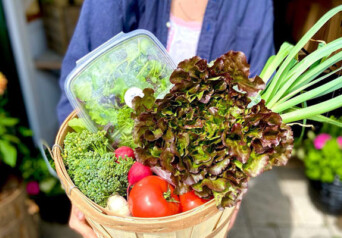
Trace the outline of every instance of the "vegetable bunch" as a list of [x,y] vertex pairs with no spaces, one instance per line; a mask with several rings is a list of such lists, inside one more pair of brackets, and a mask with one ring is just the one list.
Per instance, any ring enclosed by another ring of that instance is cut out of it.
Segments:
[[152,41],[144,38],[132,38],[123,45],[112,49],[104,55],[100,57],[78,76],[71,89],[77,100],[78,106],[84,109],[90,120],[95,124],[98,129],[106,129],[113,126],[113,132],[109,135],[116,145],[135,147],[132,136],[133,121],[131,118],[132,109],[125,103],[125,94],[129,88],[133,87],[142,88],[157,88],[156,95],[160,94],[170,87],[169,76],[172,72],[170,67],[160,60],[160,53],[156,48]]
[[[248,180],[275,166],[285,165],[290,157],[293,147],[293,133],[288,123],[300,120],[324,121],[342,127],[342,123],[325,117],[320,114],[342,107],[342,95],[318,104],[307,107],[306,102],[342,88],[342,76],[330,81],[324,81],[342,68],[336,68],[328,74],[322,74],[342,60],[342,37],[327,44],[321,43],[316,51],[299,61],[298,53],[306,43],[326,21],[342,9],[342,5],[330,11],[294,46],[284,43],[277,55],[271,57],[259,77],[249,78],[249,67],[245,55],[241,52],[230,51],[208,64],[206,60],[196,56],[180,63],[167,82],[169,70],[159,63],[157,58],[148,54],[149,44],[144,41],[138,41],[121,49],[117,55],[109,54],[83,76],[75,89],[78,100],[85,108],[93,121],[101,128],[110,129],[114,126],[111,136],[117,144],[135,147],[135,156],[138,162],[132,168],[133,158],[123,158],[107,151],[109,144],[104,130],[94,134],[82,129],[78,123],[72,122],[79,133],[70,133],[66,136],[63,158],[69,174],[78,188],[91,199],[98,204],[105,207],[108,197],[115,194],[126,196],[126,188],[133,186],[128,198],[132,215],[145,217],[156,216],[159,205],[172,206],[169,212],[158,216],[171,215],[187,209],[181,196],[197,195],[196,200],[201,198],[210,199],[214,197],[219,208],[234,206],[242,197],[247,188]],[[157,181],[152,189],[151,170],[143,165],[170,172],[174,188],[165,181],[163,189],[156,189],[163,182]],[[142,96],[136,96],[133,100],[133,110],[125,104],[125,92],[134,86],[145,88]],[[162,98],[156,99],[156,95],[162,95],[170,83],[174,84],[171,91]],[[109,75],[100,75],[104,67],[113,69]],[[158,192],[158,201],[151,203],[150,196],[155,196]],[[108,206],[115,209],[119,206],[116,199],[114,206]],[[126,147],[121,152],[133,152]],[[127,175],[130,168],[129,180],[128,184]],[[130,133],[134,122],[134,131]],[[122,158],[118,163],[116,157]],[[197,202],[203,204],[205,200]]]
[[264,99],[268,108],[275,112],[280,113],[283,120],[286,123],[303,120],[305,125],[307,120],[311,120],[319,122],[323,122],[342,127],[342,123],[338,121],[322,115],[321,114],[334,110],[342,106],[342,95],[340,95],[313,105],[308,106],[307,102],[313,99],[320,98],[342,88],[342,76],[329,80],[338,72],[342,70],[341,64],[342,60],[342,37],[328,43],[320,42],[317,49],[299,61],[299,52],[326,22],[336,14],[342,11],[342,6],[338,6],[325,14],[302,38],[295,46],[288,43],[284,43],[277,54],[270,57],[260,75],[264,82],[268,82],[267,88],[260,92],[260,97]]
[[116,158],[114,152],[108,152],[108,141],[105,131],[100,131],[96,133],[92,133],[87,130],[83,130],[81,131],[68,133],[64,141],[64,152],[62,155],[69,175],[74,182],[77,188],[88,197],[96,203],[104,207],[106,206],[108,198],[115,193],[118,193],[122,196],[126,196],[126,190],[128,185],[127,174],[133,163],[133,159],[129,157],[121,159],[119,164],[116,162]]
[[256,104],[252,98],[265,86],[262,80],[258,77],[249,80],[249,66],[243,53],[230,51],[213,62],[212,66],[208,66],[207,61],[198,57],[194,57],[179,64],[177,69],[171,75],[170,80],[174,85],[170,92],[162,99],[155,100],[153,89],[145,89],[143,98],[137,97],[133,100],[135,124],[134,131],[134,138],[137,145],[136,152],[137,160],[150,166],[158,166],[172,174],[172,180],[176,187],[176,193],[182,194],[194,189],[199,196],[206,198],[214,196],[219,207],[231,206],[241,199],[241,194],[246,190],[248,178],[259,174],[275,165],[285,165],[291,154],[293,138],[291,128],[283,123],[280,116],[266,108],[263,100]]
[[[214,196],[218,207],[234,206],[240,199],[247,187],[247,180],[274,166],[285,165],[291,154],[293,146],[293,135],[288,123],[296,121],[309,119],[321,122],[325,121],[335,125],[342,126],[340,122],[325,117],[320,114],[342,107],[342,95],[318,104],[306,108],[306,101],[325,95],[342,87],[342,77],[327,82],[311,90],[306,90],[339,71],[341,67],[321,77],[323,72],[342,60],[342,53],[337,51],[342,48],[342,38],[319,45],[318,49],[302,60],[298,60],[298,54],[301,49],[328,19],[342,10],[342,5],[325,14],[308,33],[294,46],[284,43],[277,55],[270,58],[261,74],[261,77],[249,78],[249,66],[243,53],[230,51],[208,65],[206,60],[196,57],[181,62],[169,79],[174,85],[170,92],[162,99],[155,100],[153,89],[144,89],[144,97],[135,97],[133,103],[135,124],[133,137],[136,144],[136,159],[146,165],[160,167],[164,170],[170,172],[176,193],[182,194],[192,189],[202,198]],[[267,87],[263,84],[269,81]]]

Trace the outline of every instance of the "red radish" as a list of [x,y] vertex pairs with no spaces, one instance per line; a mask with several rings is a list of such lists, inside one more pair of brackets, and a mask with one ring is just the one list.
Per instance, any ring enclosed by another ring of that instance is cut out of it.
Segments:
[[152,175],[152,171],[151,171],[150,167],[146,166],[139,162],[135,162],[130,169],[128,173],[128,182],[129,184],[127,190],[127,195],[128,197],[129,188],[136,183],[142,179],[148,176]]
[[117,159],[119,160],[121,156],[121,160],[122,159],[126,158],[126,156],[135,159],[134,150],[131,148],[126,146],[122,146],[115,150],[115,152],[114,152]]

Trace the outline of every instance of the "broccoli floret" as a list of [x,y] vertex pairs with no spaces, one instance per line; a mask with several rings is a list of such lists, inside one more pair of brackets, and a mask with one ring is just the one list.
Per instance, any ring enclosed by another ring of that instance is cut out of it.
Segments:
[[87,152],[86,157],[80,160],[74,174],[74,181],[77,187],[85,194],[96,203],[102,206],[106,206],[107,198],[117,191],[120,195],[125,196],[126,194],[126,190],[128,185],[127,176],[128,171],[133,163],[133,160],[130,158],[124,160],[119,164],[115,162],[115,157],[113,153],[107,153],[101,156],[99,154],[92,152]]
[[127,158],[119,163],[114,162],[116,161],[115,154],[107,151],[108,140],[105,136],[105,131],[94,133],[85,130],[79,133],[72,132],[67,135],[64,141],[64,150],[63,157],[68,173],[75,184],[84,194],[96,203],[102,206],[106,206],[107,200],[109,196],[116,192],[123,196],[126,196],[126,190],[128,185],[127,174],[133,163],[133,158]]
[[73,176],[73,169],[78,167],[79,160],[84,158],[85,154],[90,151],[96,152],[101,155],[105,154],[107,151],[108,140],[106,137],[106,131],[100,131],[96,133],[92,133],[87,130],[84,130],[79,133],[74,132],[68,133],[64,141],[64,152],[62,156],[64,160],[65,165],[69,168],[68,172],[71,177]]

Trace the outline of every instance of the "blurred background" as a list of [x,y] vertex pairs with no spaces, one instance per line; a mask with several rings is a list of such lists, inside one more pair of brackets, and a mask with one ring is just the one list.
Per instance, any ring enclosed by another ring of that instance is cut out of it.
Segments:
[[[53,170],[42,157],[42,152],[48,156],[47,151],[41,146],[43,141],[52,146],[59,127],[56,114],[56,106],[60,96],[58,82],[62,60],[78,19],[83,0],[0,0],[0,72],[4,73],[0,77],[0,238],[11,237],[45,238],[64,237],[80,237],[68,228],[67,223],[70,211],[70,204],[58,180],[53,174]],[[251,181],[250,188],[244,200],[235,225],[228,237],[277,237],[281,238],[300,237],[342,237],[342,130],[322,124],[315,123],[312,128],[293,127],[297,139],[293,158],[286,167],[274,169]],[[342,4],[342,0],[274,0],[275,32],[274,40],[277,50],[284,41],[296,43],[307,30],[326,12],[335,6]],[[315,35],[314,39],[329,42],[342,36],[342,13],[331,20]],[[313,41],[302,50],[302,56],[317,48],[318,42]],[[335,116],[338,120],[342,115],[341,110],[337,110],[326,116]],[[337,96],[342,91],[335,91],[325,97]]]

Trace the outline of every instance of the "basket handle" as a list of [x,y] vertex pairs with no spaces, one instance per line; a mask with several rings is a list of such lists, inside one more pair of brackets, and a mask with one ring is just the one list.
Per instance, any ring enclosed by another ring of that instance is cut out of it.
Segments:
[[56,171],[52,168],[44,150],[44,146],[47,149],[51,157],[54,161],[55,165],[56,164],[58,163],[54,156],[52,151],[56,148],[59,148],[63,153],[63,150],[61,146],[57,144],[53,145],[52,149],[50,148],[48,144],[45,140],[41,139],[39,144],[39,148],[46,164],[51,175],[58,179],[60,182],[63,188],[66,192],[69,197],[70,195],[72,190],[77,187],[74,184],[70,185],[69,183],[64,181],[63,179],[58,176]]
[[48,144],[45,140],[41,139],[40,138],[39,145],[39,149],[44,160],[47,166],[49,173],[54,177],[58,179],[59,179],[56,172],[51,166],[49,161],[46,155],[44,148],[46,148],[48,151],[52,159],[54,160],[53,154]]

